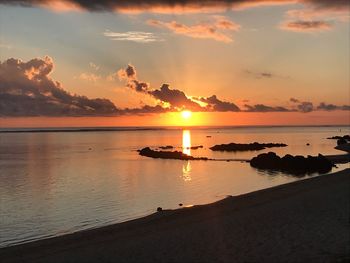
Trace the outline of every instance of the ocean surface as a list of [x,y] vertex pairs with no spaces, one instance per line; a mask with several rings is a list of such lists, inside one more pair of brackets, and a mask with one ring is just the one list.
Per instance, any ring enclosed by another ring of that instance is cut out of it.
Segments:
[[[330,136],[350,134],[350,127],[218,127],[191,129],[137,128],[71,129],[65,132],[63,128],[43,130],[17,129],[10,130],[0,129],[0,246],[7,246],[125,221],[154,213],[159,206],[165,209],[177,209],[181,203],[185,206],[208,203],[222,199],[229,195],[238,195],[318,175],[316,174],[298,177],[278,172],[263,172],[250,167],[249,163],[240,161],[191,161],[154,159],[139,156],[137,150],[147,146],[155,148],[171,144],[178,150],[194,156],[221,159],[249,159],[263,152],[273,151],[281,155],[289,153],[294,155],[343,154],[334,148],[337,141],[325,139]],[[245,152],[214,152],[209,149],[212,145],[232,142],[239,143],[256,142],[286,143],[289,147]],[[200,145],[204,148],[190,151],[187,147]],[[349,165],[345,163],[332,171],[343,169]]]

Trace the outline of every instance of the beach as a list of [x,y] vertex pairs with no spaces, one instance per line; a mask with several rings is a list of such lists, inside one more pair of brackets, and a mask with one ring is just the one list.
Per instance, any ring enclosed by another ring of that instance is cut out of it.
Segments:
[[307,179],[225,199],[211,204],[158,212],[146,217],[122,223],[45,240],[0,249],[1,262],[347,262],[350,258],[350,227],[349,223],[350,205],[350,168],[339,172]]

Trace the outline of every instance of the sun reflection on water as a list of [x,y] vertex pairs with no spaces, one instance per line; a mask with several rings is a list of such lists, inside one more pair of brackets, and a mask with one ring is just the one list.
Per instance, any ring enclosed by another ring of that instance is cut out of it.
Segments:
[[192,177],[191,179],[191,165],[190,161],[187,161],[187,162],[183,164],[182,172],[182,177],[184,181],[191,181]]
[[[190,130],[183,130],[182,145],[182,150],[184,154],[191,155],[191,135]],[[187,161],[187,162],[183,164],[182,175],[184,181],[191,181],[191,165],[190,161]]]
[[191,155],[191,134],[189,130],[183,130],[182,145],[182,150],[184,154]]

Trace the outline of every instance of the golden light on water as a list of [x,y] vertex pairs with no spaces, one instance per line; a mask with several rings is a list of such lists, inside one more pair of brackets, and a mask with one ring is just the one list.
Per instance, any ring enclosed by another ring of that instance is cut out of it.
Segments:
[[182,145],[182,150],[184,154],[191,155],[191,135],[189,130],[183,130]]
[[[191,135],[190,130],[183,130],[182,143],[182,150],[184,154],[191,155]],[[191,166],[190,161],[187,161],[187,162],[183,164],[182,175],[184,181],[191,181]]]

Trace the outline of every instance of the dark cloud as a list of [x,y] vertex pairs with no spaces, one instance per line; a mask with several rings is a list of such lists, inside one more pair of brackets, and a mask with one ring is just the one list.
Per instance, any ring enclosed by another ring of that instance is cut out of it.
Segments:
[[[69,0],[61,1],[62,5],[57,5],[58,1],[46,0],[0,0],[0,3],[12,5],[31,6],[41,6],[53,8],[78,9],[83,9],[91,11],[143,12],[156,12],[160,13],[183,12],[201,12],[205,11],[210,12],[218,11],[218,8],[227,9],[234,7],[246,7],[264,5],[273,5],[288,4],[293,3],[289,0],[215,0],[169,0],[165,1],[161,0]],[[324,9],[344,9],[349,7],[349,0],[295,0],[302,4],[309,5],[315,8]]]
[[304,113],[308,113],[313,111],[314,109],[313,103],[311,102],[301,102],[301,103],[297,105],[298,112],[299,111]]
[[164,113],[172,111],[170,108],[165,108],[159,105],[153,106],[146,105],[140,108],[133,108],[131,109],[127,108],[123,110],[124,113],[129,114],[139,114],[156,113]]
[[53,70],[54,66],[53,60],[49,57],[45,57],[44,59],[36,58],[26,62],[12,58],[0,63],[0,115],[5,116],[38,116],[43,115],[48,116],[73,115],[110,115],[117,114],[120,110],[110,101],[106,99],[90,99],[84,96],[73,95],[64,90],[60,83],[51,79],[50,74]]
[[245,70],[244,73],[251,77],[258,79],[263,79],[280,78],[286,78],[280,75],[276,74],[266,71],[257,71]]
[[149,84],[138,80],[137,75],[136,69],[133,65],[129,64],[125,69],[121,69],[116,73],[120,80],[126,80],[127,82],[127,86],[132,89],[136,90],[138,92],[142,92],[147,93],[149,88]]
[[288,21],[284,23],[281,25],[281,29],[299,32],[307,32],[322,31],[326,31],[332,29],[333,26],[332,23],[325,21],[320,21],[322,20],[316,21],[297,20],[299,21]]
[[207,107],[209,111],[226,112],[232,111],[230,112],[236,112],[240,111],[240,108],[238,106],[231,102],[222,101],[218,99],[216,95],[212,95],[211,97],[203,98],[198,98],[198,100],[208,104],[208,106]]
[[290,101],[294,103],[299,103],[299,100],[295,98],[290,98]]
[[179,109],[186,109],[196,111],[203,111],[204,109],[197,103],[188,98],[185,94],[185,93],[179,90],[175,89],[170,89],[168,84],[163,84],[160,89],[152,90],[154,91],[149,91],[149,94],[155,98],[163,102],[169,103],[172,107]]
[[244,107],[245,107],[247,112],[287,112],[292,111],[284,107],[279,106],[273,107],[274,106],[269,106],[262,104],[257,104],[252,106],[252,105],[245,104]]
[[333,111],[336,110],[350,110],[350,105],[348,105],[338,106],[333,104],[329,104],[322,102],[322,104],[321,102],[317,108],[317,110]]

